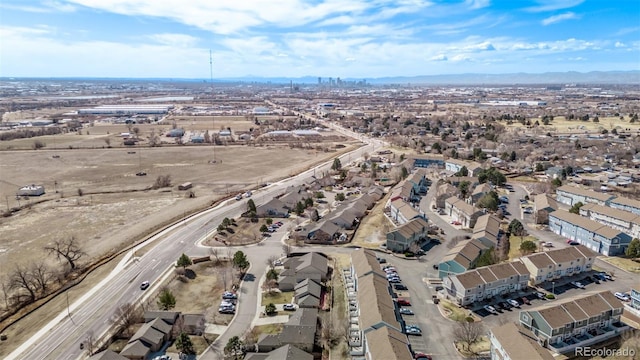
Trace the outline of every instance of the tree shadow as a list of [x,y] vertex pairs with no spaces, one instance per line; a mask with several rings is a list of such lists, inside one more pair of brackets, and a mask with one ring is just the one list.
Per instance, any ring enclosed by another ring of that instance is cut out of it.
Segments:
[[196,278],[197,276],[194,270],[190,269],[186,269],[184,274],[188,279],[192,280]]

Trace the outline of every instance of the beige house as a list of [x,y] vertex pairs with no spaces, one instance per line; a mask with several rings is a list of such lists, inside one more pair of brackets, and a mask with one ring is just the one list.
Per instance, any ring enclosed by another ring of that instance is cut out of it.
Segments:
[[530,285],[536,285],[545,282],[557,280],[563,277],[577,274],[591,270],[597,254],[586,247],[581,245],[537,253],[521,258],[520,259],[531,275],[530,280]]
[[465,228],[473,228],[475,224],[478,217],[483,214],[481,210],[470,204],[454,196],[452,196],[445,200],[445,213],[451,217],[452,221],[460,222],[461,226]]
[[558,209],[557,201],[553,198],[546,194],[539,194],[534,196],[534,216],[536,224],[548,224],[549,214],[550,213]]
[[510,360],[555,360],[549,351],[539,345],[535,336],[529,331],[513,323],[507,323],[497,327],[491,328],[490,333],[490,341],[491,345],[490,352],[491,359]]

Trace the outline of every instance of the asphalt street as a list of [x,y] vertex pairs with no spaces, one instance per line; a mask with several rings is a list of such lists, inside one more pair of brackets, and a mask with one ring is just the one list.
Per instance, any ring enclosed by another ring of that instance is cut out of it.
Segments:
[[[149,251],[137,258],[126,257],[106,279],[97,285],[87,294],[64,310],[53,320],[8,356],[8,359],[76,359],[86,357],[87,352],[80,349],[80,344],[92,333],[96,337],[100,337],[108,332],[112,326],[110,320],[118,306],[125,303],[137,303],[157,285],[161,283],[160,279],[171,271],[178,256],[183,252],[192,256],[208,255],[210,251],[197,245],[201,239],[210,234],[225,217],[236,217],[246,210],[246,200],[238,201],[232,199],[172,226],[148,241],[156,243]],[[266,268],[264,253],[268,252],[281,253],[281,246],[273,242],[266,242],[255,251],[247,251],[252,267],[241,290],[242,294],[236,319],[217,343],[221,343],[229,334],[243,335],[255,314],[257,303],[257,280]],[[329,161],[315,168],[255,191],[254,198],[267,200],[285,192],[288,187],[312,182],[314,173],[329,171],[333,161]],[[360,157],[365,153],[372,153],[382,146],[383,142],[371,139],[366,145],[339,157],[343,165]],[[138,287],[144,280],[152,282],[152,289],[143,291]],[[329,125],[349,136],[356,134],[332,125]]]

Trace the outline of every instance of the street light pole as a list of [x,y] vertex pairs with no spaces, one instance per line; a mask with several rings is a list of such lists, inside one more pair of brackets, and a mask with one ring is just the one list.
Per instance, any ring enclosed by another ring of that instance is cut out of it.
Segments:
[[552,281],[552,293],[555,297],[555,281]]

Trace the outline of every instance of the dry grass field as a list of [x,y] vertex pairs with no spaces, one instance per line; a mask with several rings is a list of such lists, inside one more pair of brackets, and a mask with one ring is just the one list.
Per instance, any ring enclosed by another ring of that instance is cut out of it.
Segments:
[[[174,147],[123,149],[88,149],[59,151],[41,150],[0,152],[0,208],[13,207],[31,202],[32,206],[6,218],[0,218],[0,273],[6,274],[13,265],[42,255],[42,247],[51,241],[74,235],[80,240],[87,253],[93,257],[131,243],[153,227],[207,205],[215,199],[255,187],[264,182],[272,182],[303,170],[314,164],[336,156],[337,152],[322,153],[304,149],[291,149],[287,146],[254,147],[244,146],[215,146],[216,164],[210,164],[214,151],[211,146],[195,147]],[[42,184],[48,193],[38,198],[16,199],[15,194],[18,187],[27,184]],[[174,187],[155,190],[149,190],[159,175],[170,175]],[[192,181],[196,199],[186,199],[186,191],[177,191],[177,184]],[[148,176],[135,176],[137,171],[145,171]],[[79,188],[84,196],[79,196]],[[33,202],[47,200],[39,204]],[[54,153],[61,157],[53,158]]]
[[[548,126],[542,125],[542,118],[532,118],[530,122],[535,123],[536,119],[540,122],[539,131],[543,134],[547,132],[556,132],[564,134],[569,133],[573,134],[588,133],[600,133],[604,128],[609,132],[615,128],[620,134],[624,130],[625,133],[637,134],[640,129],[640,122],[630,123],[628,116],[622,120],[618,117],[600,117],[599,122],[575,120],[568,120],[563,116],[555,116]],[[507,129],[522,129],[527,126],[515,121],[512,125],[507,125]]]

